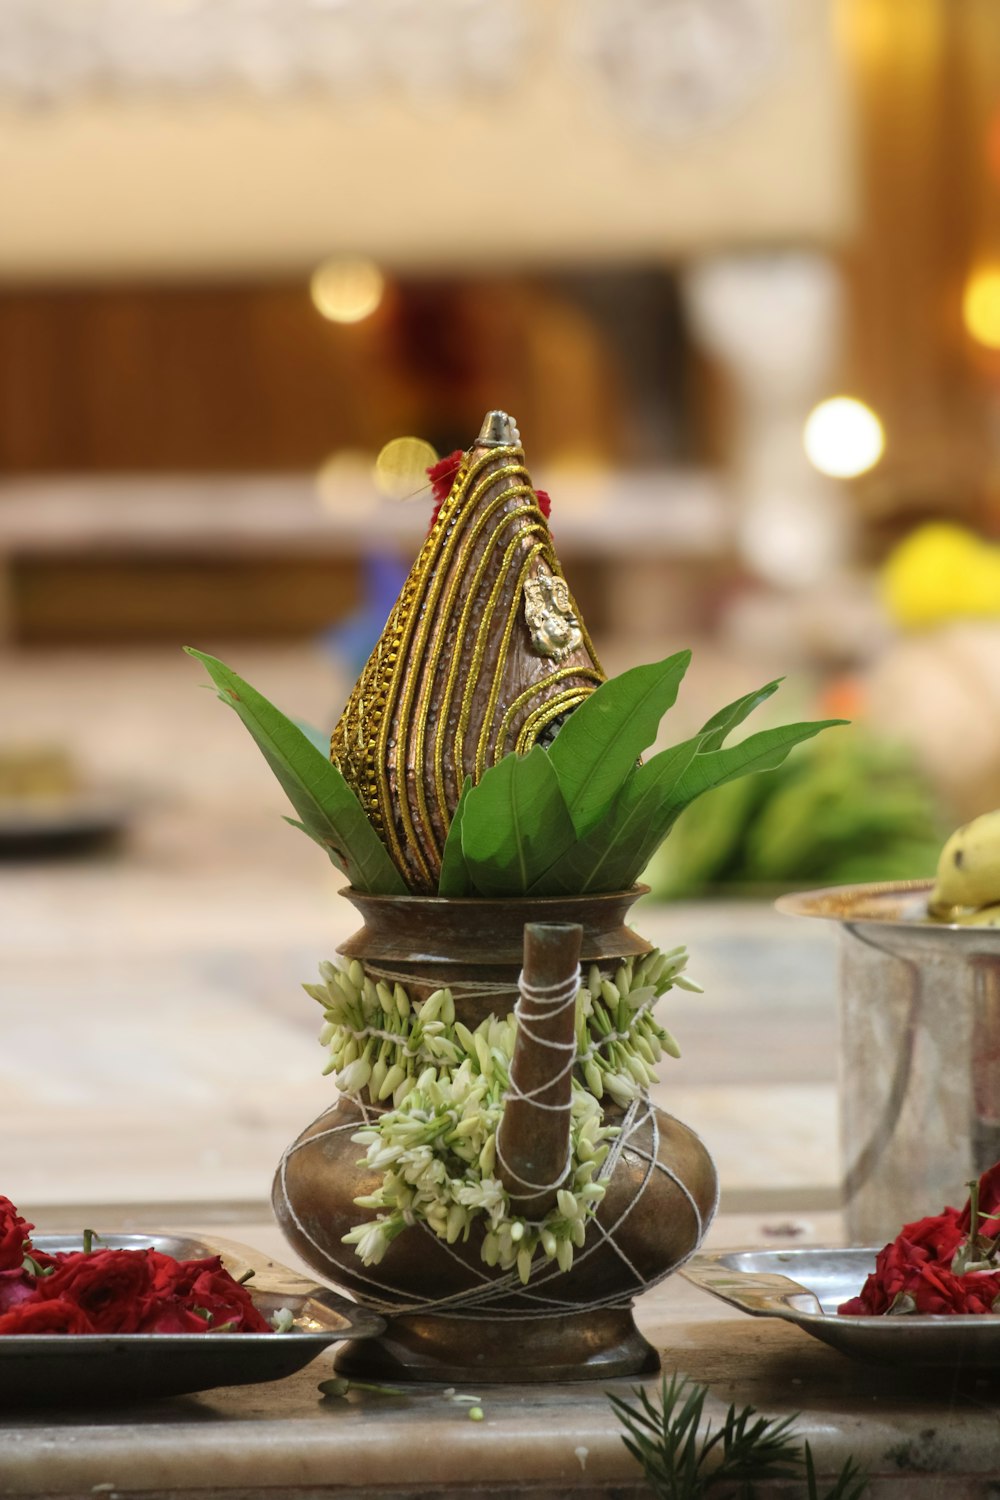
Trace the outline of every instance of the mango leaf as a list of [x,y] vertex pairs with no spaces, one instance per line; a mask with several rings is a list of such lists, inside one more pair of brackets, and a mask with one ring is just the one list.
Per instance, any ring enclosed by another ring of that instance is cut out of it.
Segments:
[[707,790],[743,775],[769,770],[782,763],[791,749],[827,728],[843,725],[850,722],[842,719],[794,723],[762,730],[733,746],[700,752],[690,764],[677,789],[684,806]]
[[[764,730],[733,746],[696,754],[663,797],[663,787],[657,781],[660,759],[673,753],[666,750],[638,769],[635,779],[616,810],[620,819],[641,830],[641,838],[633,848],[631,859],[614,871],[627,887],[636,880],[682,811],[704,792],[745,775],[770,770],[781,764],[795,745],[811,738],[826,728],[845,723],[842,719],[791,724]],[[633,806],[642,799],[641,817],[632,817]]]
[[585,835],[606,814],[641,753],[654,741],[660,720],[676,699],[678,688],[691,659],[691,651],[682,651],[658,663],[636,667],[602,684],[572,712],[547,751],[578,835]]
[[628,889],[634,884],[684,809],[705,791],[753,772],[768,770],[780,764],[795,745],[841,720],[796,724],[763,731],[732,747],[701,753],[702,735],[663,751],[635,769],[611,809],[587,836],[575,844],[537,879],[531,893],[552,895]]
[[467,797],[472,786],[471,777],[466,777],[459,800],[450,824],[443,852],[438,888],[438,896],[463,897],[473,894],[473,889],[462,847],[462,827]]
[[[644,844],[650,821],[667,802],[697,752],[701,737],[695,737],[658,754],[647,765],[634,769],[615,803],[588,835],[578,841],[547,869],[532,887],[531,894],[538,895],[581,894],[592,891],[629,889],[645,864],[636,867],[636,849]],[[669,824],[658,839],[658,844],[668,830]]]
[[486,896],[506,896],[526,893],[539,873],[551,862],[554,852],[568,848],[575,841],[575,830],[547,752],[538,744],[525,756],[508,754],[486,772],[478,784],[467,793],[461,824],[461,842],[468,873],[477,891]]
[[326,851],[333,862],[346,873],[355,888],[374,894],[407,894],[406,885],[341,772],[311,742],[299,728],[251,686],[214,657],[187,646],[187,653],[203,663],[218,690],[220,699],[235,710],[257,744],[299,816],[301,828]]
[[740,724],[762,703],[772,696],[784,679],[780,678],[771,682],[760,689],[747,694],[731,703],[710,718],[701,729],[702,751],[710,751],[721,747],[729,733]]

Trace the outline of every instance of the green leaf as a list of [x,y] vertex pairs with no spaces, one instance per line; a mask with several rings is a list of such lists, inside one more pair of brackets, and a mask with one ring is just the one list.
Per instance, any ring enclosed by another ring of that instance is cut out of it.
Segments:
[[767,770],[779,765],[795,745],[840,720],[782,726],[765,730],[732,747],[701,753],[701,735],[661,752],[634,770],[613,806],[591,833],[570,847],[539,876],[531,894],[566,894],[628,889],[635,883],[683,810],[703,792],[750,773]]
[[811,738],[826,728],[847,724],[844,719],[794,723],[762,730],[733,746],[699,753],[690,764],[676,791],[685,807],[704,791],[741,776],[771,769],[781,764],[794,746]]
[[577,834],[585,835],[604,816],[640,755],[654,741],[660,720],[673,703],[692,654],[684,650],[658,663],[636,667],[604,683],[571,713],[548,750]]
[[202,662],[217,688],[222,701],[235,710],[257,744],[302,821],[299,826],[326,851],[333,862],[347,874],[354,888],[376,894],[407,894],[406,885],[341,772],[311,742],[301,730],[265,698],[218,659],[187,646],[187,653]]
[[630,886],[638,877],[682,811],[704,792],[745,775],[772,769],[781,764],[793,747],[825,729],[846,722],[841,720],[828,720],[785,725],[761,731],[736,745],[695,755],[664,796],[657,782],[659,755],[637,770],[634,785],[623,800],[620,816],[624,818],[631,814],[633,801],[642,803],[642,814],[637,825],[644,830],[641,840],[633,849],[633,859],[617,872]]
[[466,777],[459,800],[450,824],[443,852],[438,888],[438,896],[463,897],[473,894],[473,888],[462,847],[462,827],[467,797],[472,786],[471,777]]
[[710,718],[701,730],[702,750],[709,751],[721,747],[730,732],[741,723],[762,703],[774,694],[784,679],[779,678],[752,692],[745,695],[728,705]]
[[[696,755],[701,738],[697,736],[655,756],[644,766],[634,769],[611,809],[589,834],[576,842],[551,864],[533,886],[531,893],[539,895],[582,894],[592,891],[629,889],[647,862],[637,864],[636,849],[645,845],[650,819],[655,818]],[[657,839],[658,844],[670,828],[668,823]]]
[[575,839],[575,831],[548,753],[537,744],[525,757],[510,753],[489,769],[467,795],[461,823],[461,842],[468,873],[478,892],[488,897],[524,894],[552,858],[553,851],[568,848]]

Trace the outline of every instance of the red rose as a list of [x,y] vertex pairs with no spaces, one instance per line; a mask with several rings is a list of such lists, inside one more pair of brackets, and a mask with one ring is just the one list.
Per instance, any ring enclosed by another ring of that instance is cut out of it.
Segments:
[[227,1326],[239,1331],[272,1332],[271,1326],[254,1307],[250,1293],[225,1270],[219,1256],[178,1262],[156,1252],[150,1252],[152,1269],[152,1293],[144,1308],[140,1328],[144,1332],[204,1331]]
[[213,1326],[231,1323],[240,1331],[271,1332],[270,1325],[255,1307],[248,1289],[239,1283],[223,1268],[204,1270],[192,1284],[187,1300],[189,1305],[203,1308],[210,1312]]
[[36,1283],[35,1278],[20,1270],[0,1271],[0,1315],[4,1314],[20,1304],[36,1298]]
[[[442,506],[449,496],[460,467],[465,455],[460,448],[436,462],[426,470],[430,482],[435,504],[430,523],[430,529],[436,523]],[[535,490],[535,496],[539,507],[546,519],[550,518],[551,508],[551,499],[545,490]]]
[[949,1265],[955,1253],[967,1234],[967,1229],[963,1225],[958,1210],[948,1207],[940,1215],[930,1216],[903,1226],[900,1236],[913,1246],[926,1250],[932,1259]]
[[195,1279],[207,1265],[214,1269],[221,1267],[221,1257],[184,1260],[179,1260],[151,1248],[147,1253],[147,1259],[150,1270],[150,1288],[153,1295],[185,1295]]
[[[949,1246],[943,1259],[943,1264],[949,1264],[955,1247],[951,1243],[954,1237],[954,1228],[948,1216],[956,1211],[948,1210],[945,1214],[918,1221],[906,1226],[897,1239],[884,1246],[877,1256],[875,1271],[868,1276],[859,1296],[842,1305],[838,1311],[858,1315],[879,1315],[889,1312],[898,1299],[906,1295],[913,1296],[925,1268],[940,1262],[933,1248],[937,1242]],[[911,1230],[916,1238],[909,1238]]]
[[948,1208],[941,1214],[907,1224],[897,1239],[884,1247],[877,1256],[875,1271],[869,1275],[859,1295],[840,1305],[838,1312],[847,1316],[883,1315],[898,1309],[921,1314],[990,1313],[1000,1292],[1000,1272],[969,1272],[958,1276],[951,1271],[951,1261],[964,1236],[958,1211]]
[[430,481],[435,504],[430,523],[431,529],[436,522],[442,506],[449,496],[464,456],[463,450],[458,449],[427,468],[426,472]]
[[26,1252],[30,1249],[30,1233],[34,1226],[23,1219],[11,1201],[4,1196],[0,1196],[0,1271],[20,1269]]
[[898,1297],[905,1293],[927,1259],[927,1252],[910,1244],[902,1235],[897,1240],[888,1244],[877,1254],[875,1271],[867,1277],[859,1296],[840,1306],[838,1311],[845,1314],[864,1315],[879,1315],[887,1312]]
[[84,1251],[51,1255],[32,1249],[29,1237],[32,1226],[24,1221],[8,1198],[0,1198],[0,1333],[60,1333],[203,1332],[219,1329],[261,1332],[274,1331],[252,1302],[251,1294],[224,1269],[220,1255],[180,1261],[153,1249]]
[[137,1331],[143,1333],[205,1333],[213,1326],[201,1313],[195,1312],[177,1298],[148,1299],[144,1307],[142,1318]]
[[41,1301],[24,1302],[0,1317],[0,1334],[43,1334],[92,1333],[96,1331],[86,1314],[79,1306],[65,1298],[58,1298]]
[[1000,1273],[972,1272],[957,1276],[945,1267],[927,1263],[913,1278],[907,1288],[915,1303],[915,1312],[922,1314],[949,1314],[953,1313],[984,1314],[991,1312],[993,1303],[1000,1291]]
[[[980,1176],[979,1182],[979,1205],[980,1219],[975,1231],[982,1237],[994,1239],[1000,1234],[1000,1161]],[[971,1198],[966,1203],[959,1220],[964,1235],[968,1235],[971,1228]]]
[[64,1297],[82,1309],[97,1332],[134,1332],[139,1325],[143,1300],[150,1291],[150,1272],[145,1252],[111,1249],[67,1256],[39,1286],[39,1291],[46,1301]]

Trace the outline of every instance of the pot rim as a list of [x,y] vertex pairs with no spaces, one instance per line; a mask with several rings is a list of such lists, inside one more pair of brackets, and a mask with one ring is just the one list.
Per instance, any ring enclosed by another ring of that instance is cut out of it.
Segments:
[[416,906],[465,907],[481,909],[487,906],[509,907],[516,903],[530,902],[542,906],[564,905],[574,902],[620,902],[628,896],[633,903],[651,891],[650,885],[639,883],[626,890],[551,896],[520,895],[500,897],[451,897],[435,895],[425,895],[409,892],[404,895],[375,894],[361,891],[351,886],[341,887],[337,893],[355,905],[364,902],[393,907],[403,904]]
[[831,920],[848,927],[865,926],[911,933],[952,935],[948,940],[1000,947],[1000,929],[950,922],[931,921],[927,916],[927,897],[935,885],[932,879],[923,879],[836,886],[785,894],[774,902],[775,909],[784,914]]

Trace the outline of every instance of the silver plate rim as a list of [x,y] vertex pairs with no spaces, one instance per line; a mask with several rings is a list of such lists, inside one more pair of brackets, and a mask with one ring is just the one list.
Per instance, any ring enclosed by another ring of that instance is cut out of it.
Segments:
[[824,1289],[823,1273],[833,1266],[841,1275],[850,1272],[850,1282],[826,1299],[830,1305],[857,1294],[883,1246],[743,1247],[696,1254],[679,1272],[693,1285],[751,1316],[776,1318],[792,1323],[823,1342],[861,1361],[946,1368],[969,1364],[984,1368],[1000,1367],[1000,1315],[907,1315],[893,1318],[838,1314],[833,1306],[824,1311],[822,1293]]

